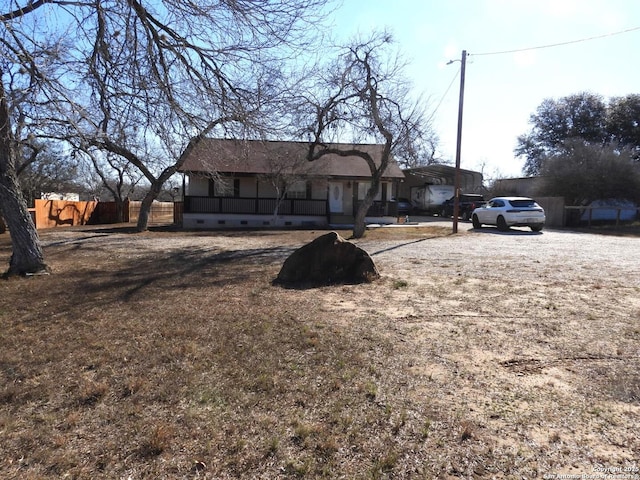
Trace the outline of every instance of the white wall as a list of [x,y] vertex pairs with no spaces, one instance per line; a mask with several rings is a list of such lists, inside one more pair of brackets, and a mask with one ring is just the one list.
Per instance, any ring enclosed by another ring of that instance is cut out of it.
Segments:
[[185,213],[183,217],[183,228],[192,229],[240,228],[281,227],[323,227],[327,226],[327,220],[326,216],[279,216],[275,218],[271,215],[231,214],[197,214]]

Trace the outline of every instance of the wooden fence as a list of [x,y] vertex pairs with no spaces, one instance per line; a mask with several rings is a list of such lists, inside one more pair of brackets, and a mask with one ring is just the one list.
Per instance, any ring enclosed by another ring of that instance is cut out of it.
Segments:
[[[149,219],[149,223],[174,223],[174,202],[154,202],[151,209]],[[138,201],[130,201],[128,209],[128,221],[134,223],[138,221],[140,211],[142,202]]]
[[97,202],[92,201],[88,202],[83,202],[59,200],[50,200],[36,199],[34,208],[30,209],[36,228],[40,229],[64,226],[82,225],[90,223],[90,220],[96,208]]
[[[51,228],[63,226],[109,224],[117,222],[116,207],[115,202],[80,201],[48,200],[36,199],[34,208],[29,209],[37,229]],[[174,223],[174,202],[154,202],[150,212],[149,223]],[[137,222],[142,202],[136,201],[125,201],[123,215],[124,223]]]

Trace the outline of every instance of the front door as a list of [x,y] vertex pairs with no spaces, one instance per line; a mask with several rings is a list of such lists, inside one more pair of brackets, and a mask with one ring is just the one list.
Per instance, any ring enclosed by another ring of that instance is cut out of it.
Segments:
[[340,182],[329,182],[329,208],[331,213],[343,213],[343,184]]

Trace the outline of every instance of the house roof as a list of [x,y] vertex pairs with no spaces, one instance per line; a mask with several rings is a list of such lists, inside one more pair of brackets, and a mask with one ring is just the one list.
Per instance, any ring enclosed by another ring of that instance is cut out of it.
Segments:
[[[326,155],[312,162],[306,160],[309,144],[304,142],[243,140],[220,139],[206,138],[199,142],[184,160],[179,172],[201,173],[255,174],[264,175],[279,172],[283,174],[290,174],[323,177],[371,178],[371,173],[365,160],[356,156],[345,157],[334,154]],[[370,144],[361,145],[345,144],[334,144],[330,145],[343,150],[356,149],[369,153],[378,165],[383,146]],[[404,175],[394,160],[386,169],[383,177],[402,179]]]

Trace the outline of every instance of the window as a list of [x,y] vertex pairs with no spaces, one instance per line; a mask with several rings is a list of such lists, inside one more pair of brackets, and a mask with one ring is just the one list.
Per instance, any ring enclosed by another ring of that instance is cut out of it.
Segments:
[[299,181],[290,185],[287,191],[286,197],[290,199],[307,199],[307,185],[306,181]]
[[535,201],[531,199],[519,199],[517,200],[511,200],[510,203],[513,207],[520,208],[526,207],[528,208],[532,208],[539,207]]
[[[364,200],[367,192],[371,185],[371,182],[358,182],[358,195],[357,200]],[[387,196],[386,183],[382,182],[377,194],[374,200],[376,201],[385,200],[387,198],[383,199],[383,195]]]
[[228,179],[223,179],[212,181],[213,185],[213,196],[220,197],[240,197],[240,180],[227,178]]
[[360,182],[357,184],[358,186],[357,200],[364,200],[367,191],[369,187],[369,182]]
[[[373,199],[378,202],[382,200],[385,201],[389,200],[390,185],[389,182],[381,182],[380,187],[377,194]],[[359,182],[356,184],[358,187],[358,200],[364,200],[364,198],[367,194],[367,190],[371,187],[371,182]]]

